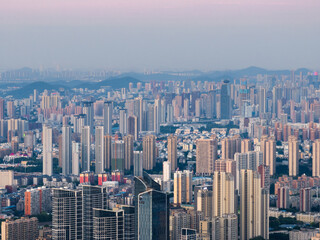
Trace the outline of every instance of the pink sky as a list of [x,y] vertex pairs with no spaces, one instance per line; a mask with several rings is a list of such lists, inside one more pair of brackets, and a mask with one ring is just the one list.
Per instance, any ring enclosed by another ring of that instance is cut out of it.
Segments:
[[320,0],[210,0],[108,0],[2,0],[0,8],[0,24],[18,24],[45,25],[74,24],[78,25],[85,24],[103,24],[132,21],[137,22],[149,23],[165,21],[175,19],[179,21],[201,22],[212,21],[222,22],[226,24],[233,23],[234,18],[237,18],[237,24],[252,24],[254,19],[268,23],[281,20],[289,23],[293,21],[300,22],[307,22],[312,14],[317,14],[320,7]]
[[69,67],[82,67],[86,68],[105,67],[109,69],[124,69],[128,70],[143,69],[222,69],[241,68],[254,65],[274,69],[284,68],[311,67],[319,71],[320,59],[319,45],[320,39],[320,0],[0,0],[0,69],[29,66],[34,67],[59,65]]

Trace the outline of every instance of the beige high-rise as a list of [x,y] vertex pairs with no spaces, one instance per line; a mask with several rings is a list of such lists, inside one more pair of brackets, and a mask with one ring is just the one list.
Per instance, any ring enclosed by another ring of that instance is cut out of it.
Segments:
[[197,141],[196,156],[196,172],[202,174],[212,174],[214,171],[214,165],[215,161],[217,158],[217,140],[212,138],[210,139],[198,139]]
[[263,163],[268,166],[269,166],[270,170],[270,175],[274,175],[276,171],[276,143],[274,137],[267,138],[269,137],[267,135],[263,135],[261,138],[260,143],[260,150],[263,154]]
[[143,168],[146,170],[152,170],[155,165],[156,161],[156,139],[154,135],[148,135],[143,138]]
[[232,159],[227,159],[229,160],[216,160],[215,163],[215,171],[218,172],[222,172],[231,173],[234,178],[235,188],[237,184],[236,185],[237,170],[236,161]]
[[212,216],[215,217],[222,217],[222,215],[226,214],[235,213],[235,201],[234,190],[235,192],[234,185],[234,178],[232,174],[230,173],[223,172],[219,172],[215,171],[214,173],[213,180],[213,199],[212,201],[213,205],[212,209],[213,213]]
[[251,151],[252,151],[252,141],[249,139],[242,139],[241,144],[241,153],[245,153]]
[[312,152],[312,176],[316,177],[320,177],[320,139],[316,139],[318,140],[315,140],[312,146],[313,151]]
[[296,137],[294,136],[289,136],[288,141],[288,148],[289,154],[288,158],[289,164],[289,176],[297,176],[299,173],[299,145]]
[[168,160],[171,164],[171,170],[174,171],[177,169],[177,137],[173,135],[170,135],[167,140],[168,140],[167,144],[168,154]]
[[274,175],[276,172],[276,143],[274,138],[269,138],[268,142],[267,140],[266,142],[266,146],[265,151],[266,157],[265,161],[266,160],[265,164],[270,167],[270,175]]
[[15,220],[7,220],[4,222],[2,222],[1,229],[1,239],[4,240],[13,240],[20,239],[29,240],[33,240],[37,238],[39,233],[38,228],[38,219],[34,217],[32,218],[23,218],[25,217]]
[[191,172],[187,170],[182,171],[176,171],[174,174],[174,204],[189,203],[193,202],[192,201],[192,172]]
[[241,151],[241,138],[238,136],[234,136],[231,138],[226,138],[221,141],[221,150],[222,152],[221,159],[232,159],[234,158],[234,154]]
[[245,240],[260,236],[264,237],[266,240],[268,237],[268,233],[267,228],[269,223],[268,216],[268,205],[269,207],[268,191],[261,188],[261,181],[259,173],[255,171],[242,169],[240,173],[241,175],[241,183],[240,206],[240,238]]

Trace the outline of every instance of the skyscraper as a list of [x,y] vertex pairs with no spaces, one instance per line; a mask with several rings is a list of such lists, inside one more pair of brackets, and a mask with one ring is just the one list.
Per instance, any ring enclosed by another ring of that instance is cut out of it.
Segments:
[[320,177],[320,139],[316,139],[312,145],[312,176],[316,177]]
[[266,89],[264,88],[260,88],[259,95],[259,111],[260,117],[264,114],[265,114],[267,109],[266,102]]
[[221,141],[221,152],[222,150],[221,158],[224,159],[233,159],[236,152],[240,152],[241,150],[241,140],[240,136],[235,136],[231,138],[226,138]]
[[143,172],[143,152],[141,151],[134,151],[134,176],[138,176],[136,177],[142,176]]
[[124,171],[125,167],[125,145],[124,141],[118,140],[116,140],[112,142],[111,147],[111,170],[117,170]]
[[10,118],[14,118],[15,116],[15,106],[13,101],[7,101],[7,116]]
[[143,138],[143,168],[146,170],[152,170],[156,163],[156,143],[155,139],[156,139],[154,135],[148,135]]
[[46,125],[43,125],[42,138],[43,136],[43,175],[46,175],[51,176],[53,172],[52,171],[53,167],[52,156],[52,128]]
[[112,119],[113,107],[113,103],[112,101],[108,101],[104,103],[103,117],[104,119],[104,131],[105,135],[112,135]]
[[142,177],[139,178],[137,177],[134,178],[135,184],[135,211],[136,235],[135,240],[147,240],[151,239],[156,240],[169,240],[169,202],[168,195],[160,191],[160,185],[153,180],[148,174],[144,172]]
[[246,153],[244,152],[252,151],[252,141],[249,139],[242,139],[241,142],[241,153]]
[[192,201],[192,172],[191,172],[187,170],[182,171],[176,171],[174,174],[174,204],[191,203]]
[[72,153],[71,136],[72,132],[71,131],[71,127],[69,126],[63,126],[62,129],[62,172],[65,176],[66,175],[72,174]]
[[133,137],[134,135],[134,140],[138,140],[139,135],[138,126],[139,128],[138,122],[138,118],[135,116],[129,116],[127,122],[128,120],[128,134],[132,135]]
[[4,99],[0,98],[0,119],[4,119],[4,110],[5,108],[4,103]]
[[168,138],[167,146],[168,152],[168,160],[171,164],[171,168],[173,172],[174,171],[177,169],[177,137],[173,135],[170,135]]
[[128,135],[123,138],[125,147],[125,168],[126,170],[130,170],[133,165],[133,160],[134,156],[133,153],[134,137],[132,135]]
[[119,131],[122,135],[126,135],[128,130],[127,123],[127,110],[125,109],[120,109],[119,112]]
[[112,136],[108,135],[104,136],[104,165],[106,169],[110,169],[111,167],[111,161],[112,145]]
[[93,239],[93,232],[94,228],[93,219],[94,215],[93,214],[93,208],[106,209],[107,209],[107,190],[105,187],[99,186],[83,185],[82,188],[82,232],[83,240],[89,240]]
[[297,176],[299,173],[299,145],[297,140],[295,136],[289,136],[288,143],[289,159],[289,176]]
[[241,182],[240,205],[240,239],[250,239],[261,235],[264,239],[268,238],[268,232],[266,232],[267,227],[268,223],[268,216],[265,215],[268,214],[267,209],[269,205],[268,200],[269,197],[267,192],[261,188],[261,181],[259,173],[255,171],[241,169]]
[[85,124],[86,126],[90,126],[90,130],[92,131],[93,130],[94,122],[93,123],[94,119],[94,115],[93,104],[91,101],[87,101],[83,102],[83,114],[85,114]]
[[161,107],[161,102],[159,98],[157,99],[155,99],[154,108],[154,130],[155,134],[161,133],[160,132],[160,123]]
[[220,105],[220,109],[221,119],[230,119],[231,117],[231,104],[230,91],[229,80],[224,80],[221,86],[221,94]]
[[163,181],[170,181],[171,177],[171,163],[168,161],[164,161],[163,164]]
[[260,151],[264,152],[263,153],[263,159],[264,159],[263,163],[268,166],[269,166],[270,170],[270,175],[274,175],[276,170],[276,143],[274,137],[271,137],[269,138],[265,135],[261,137],[260,146]]
[[125,225],[124,215],[124,211],[119,209],[115,210],[108,210],[96,208],[94,208],[93,211],[93,238],[91,239],[100,240],[107,239],[120,240],[124,240],[126,239],[124,235],[125,231],[124,227]]
[[52,239],[82,239],[82,190],[60,189],[53,189],[52,196]]
[[214,165],[215,161],[217,158],[217,140],[212,138],[210,139],[198,139],[196,145],[197,143],[196,154],[196,169],[197,173],[213,174],[214,170]]
[[80,149],[80,143],[73,141],[72,142],[72,174],[75,175],[79,175],[80,171],[80,158],[81,154]]
[[105,151],[104,144],[104,127],[102,126],[97,126],[95,129],[95,173],[98,174],[104,172],[105,167],[104,154],[104,149]]
[[213,217],[221,217],[225,214],[230,214],[235,213],[235,198],[234,179],[233,175],[230,173],[223,172],[219,172],[215,171],[213,177],[213,197],[212,202],[213,206],[212,209],[213,213],[212,214]]
[[82,128],[81,139],[81,160],[82,166],[81,164],[82,169],[80,170],[85,171],[90,171],[91,158],[91,141],[90,126],[85,126]]

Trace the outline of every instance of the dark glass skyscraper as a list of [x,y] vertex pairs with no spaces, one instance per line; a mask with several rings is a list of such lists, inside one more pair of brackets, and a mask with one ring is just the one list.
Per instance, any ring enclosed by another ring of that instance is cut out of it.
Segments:
[[221,97],[220,101],[221,113],[221,119],[230,119],[231,117],[231,104],[230,91],[229,80],[224,80],[221,87]]
[[156,240],[165,240],[169,239],[169,202],[168,195],[160,190],[160,185],[153,180],[148,174],[144,172],[142,177],[135,177],[135,219],[136,227],[135,240],[147,240],[151,239]]

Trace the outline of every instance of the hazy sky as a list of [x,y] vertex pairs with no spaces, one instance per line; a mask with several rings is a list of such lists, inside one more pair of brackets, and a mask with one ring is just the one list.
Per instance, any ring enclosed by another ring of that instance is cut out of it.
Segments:
[[120,70],[190,70],[195,69],[206,70],[242,68],[253,65],[273,69],[308,67],[316,70],[320,70],[320,0],[111,0],[0,0],[0,70],[25,66],[34,67],[53,67],[57,65],[69,68],[102,68]]

